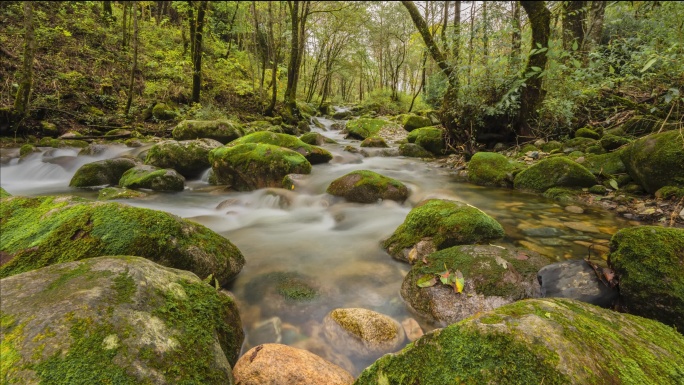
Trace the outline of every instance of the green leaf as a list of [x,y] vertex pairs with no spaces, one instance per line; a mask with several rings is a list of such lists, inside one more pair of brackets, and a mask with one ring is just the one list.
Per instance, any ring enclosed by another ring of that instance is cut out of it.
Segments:
[[613,66],[611,65],[609,65],[609,72],[610,74],[614,74],[615,72],[615,70]]
[[531,70],[536,72],[540,72],[542,70],[541,68],[536,66],[534,66],[530,67]]
[[648,61],[640,71],[642,73],[649,69],[657,60],[657,58],[652,58],[652,59]]
[[464,279],[463,274],[459,271],[461,270],[457,270],[454,274],[454,288],[455,292],[460,293],[463,291],[465,282]]
[[573,41],[572,49],[573,51],[577,51],[579,48],[577,41],[576,39],[575,41]]
[[435,276],[431,274],[427,274],[422,276],[417,280],[417,286],[423,288],[431,287],[435,285],[437,282],[437,280]]
[[447,270],[439,274],[440,276],[439,278],[441,283],[447,285],[449,282],[450,271]]
[[608,182],[613,189],[617,190],[619,186],[618,185],[617,181],[614,179],[610,179]]

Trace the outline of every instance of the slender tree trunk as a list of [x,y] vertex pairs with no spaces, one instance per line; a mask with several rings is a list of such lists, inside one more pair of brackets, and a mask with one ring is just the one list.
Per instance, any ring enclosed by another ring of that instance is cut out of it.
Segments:
[[15,100],[14,107],[15,113],[19,116],[23,117],[28,113],[30,96],[32,88],[33,78],[33,63],[35,52],[35,44],[33,20],[33,2],[23,1],[24,23],[24,52],[23,59],[22,74]]
[[[287,118],[291,123],[298,122],[302,117],[296,103],[297,86],[299,75],[299,67],[301,63],[301,59],[304,40],[303,32],[305,31],[306,18],[308,15],[309,1],[304,1],[295,0],[288,2],[291,18],[291,35],[290,58],[288,68],[288,77],[286,89],[284,96],[285,106],[288,112]],[[302,7],[300,11],[300,4]]]
[[563,4],[562,14],[563,18],[562,24],[563,30],[563,49],[570,52],[574,52],[573,47],[576,44],[576,51],[583,45],[585,29],[584,28],[586,1],[564,1]]
[[520,14],[521,14],[519,1],[513,1],[512,6],[513,10],[511,23],[513,31],[512,32],[511,51],[509,63],[510,63],[510,68],[512,72],[516,72],[519,64],[521,51],[521,29]]
[[424,69],[427,59],[427,52],[423,52],[423,56],[422,65],[423,68],[422,73],[420,85],[414,94],[412,98],[410,106],[408,110],[409,114],[411,112],[417,97],[420,93],[422,89],[424,89],[425,82]]
[[472,66],[474,51],[474,46],[473,44],[475,32],[474,28],[475,8],[475,1],[471,2],[470,15],[470,35],[468,49],[469,54],[468,59],[468,69],[467,84],[470,85],[471,74],[472,70]]
[[448,24],[449,7],[450,1],[444,1],[443,18],[442,22],[441,35],[443,50],[445,53],[449,51],[448,47],[448,43],[446,37],[446,32]]
[[601,1],[592,1],[590,7],[589,14],[590,12],[589,19],[588,28],[582,49],[583,55],[583,64],[586,68],[588,64],[588,52],[599,45],[603,31],[603,23],[605,10],[607,2]]
[[201,81],[201,66],[202,52],[203,30],[205,20],[205,16],[208,6],[209,1],[200,1],[197,11],[196,27],[195,32],[195,37],[193,45],[193,56],[192,60],[193,64],[192,95],[191,102],[200,103]]
[[128,92],[128,97],[125,109],[125,115],[128,116],[131,108],[133,96],[133,92],[135,76],[135,72],[137,71],[138,47],[138,27],[137,6],[137,2],[134,0],[132,3],[131,9],[133,20],[133,58],[132,62],[130,78]]
[[123,7],[122,28],[122,48],[126,48],[128,45],[128,24],[127,26],[128,15],[129,1],[123,1]]
[[195,52],[196,32],[196,22],[194,12],[195,7],[192,1],[188,1],[188,19],[190,34],[189,38],[190,46],[190,55],[191,61],[193,61]]
[[112,17],[112,8],[111,1],[103,1],[103,10],[105,14],[105,18],[108,19]]
[[[531,49],[526,68],[524,73],[528,74],[532,72],[537,72],[526,80],[526,86],[522,88],[519,122],[520,126],[519,131],[519,136],[527,139],[531,138],[531,125],[537,116],[537,109],[544,99],[545,93],[542,87],[542,78],[539,76],[546,66],[547,60],[547,51],[539,52],[540,50],[548,50],[548,44],[550,36],[550,32],[551,12],[547,9],[545,1],[520,1],[521,5],[527,14],[529,19],[532,31]],[[532,67],[538,67],[542,71],[534,71]]]
[[454,66],[458,66],[458,62],[460,47],[461,20],[461,0],[454,1],[454,13],[455,11],[453,22],[453,32],[452,55]]
[[277,99],[277,72],[278,60],[279,52],[277,51],[274,30],[273,21],[272,2],[268,2],[268,14],[269,18],[268,29],[269,36],[271,43],[270,48],[272,64],[272,71],[271,75],[272,91],[270,103],[266,109],[265,114],[267,116],[273,116]]

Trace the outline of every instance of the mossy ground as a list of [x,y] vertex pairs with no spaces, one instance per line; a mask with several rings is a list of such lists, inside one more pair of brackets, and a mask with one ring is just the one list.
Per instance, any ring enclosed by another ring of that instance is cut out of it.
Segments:
[[3,198],[12,196],[12,194],[11,194],[4,189],[5,188],[0,187],[0,198]]
[[438,250],[461,244],[472,244],[504,237],[504,231],[501,225],[494,219],[475,207],[456,201],[433,199],[422,202],[409,213],[403,223],[395,231],[392,236],[383,242],[383,246],[393,255],[402,253],[404,248],[410,248],[425,237],[432,237],[434,243]]
[[13,257],[0,268],[0,277],[5,277],[50,265],[104,255],[136,255],[150,259],[161,264],[191,271],[203,278],[212,273],[224,284],[234,277],[244,264],[244,258],[238,249],[226,239],[204,227],[166,213],[114,203],[90,203],[83,199],[46,196],[38,198],[16,197],[5,198],[0,208],[2,231],[0,235],[1,250]]

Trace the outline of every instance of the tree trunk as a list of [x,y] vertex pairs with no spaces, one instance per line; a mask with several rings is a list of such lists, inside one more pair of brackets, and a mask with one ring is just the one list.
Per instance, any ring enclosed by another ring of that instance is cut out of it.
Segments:
[[458,66],[458,62],[460,47],[461,20],[461,0],[456,0],[454,6],[454,13],[455,11],[453,22],[453,35],[452,52],[453,62],[454,66]]
[[474,29],[475,5],[475,1],[471,2],[470,15],[470,34],[468,50],[469,54],[468,61],[468,69],[467,84],[470,85],[471,74],[472,68],[472,64],[474,52],[474,48],[473,44],[475,32]]
[[135,74],[137,69],[138,49],[138,29],[137,6],[136,2],[137,1],[133,0],[131,9],[133,20],[133,57],[131,69],[130,79],[128,93],[128,97],[125,109],[125,115],[128,116],[132,103]]
[[192,44],[193,52],[192,60],[193,66],[192,93],[191,102],[200,103],[201,79],[201,69],[202,49],[203,31],[205,15],[207,10],[209,1],[200,1],[198,6],[197,13],[194,43]]
[[128,44],[128,24],[127,26],[128,15],[129,1],[123,1],[123,7],[122,28],[122,48],[126,48]]
[[[563,49],[570,52],[573,52],[579,49],[583,44],[585,29],[584,31],[585,9],[586,1],[564,1],[562,10],[563,22],[562,20],[563,34]],[[573,50],[573,46],[575,46],[575,50]]]
[[33,2],[29,1],[23,2],[24,22],[24,52],[23,59],[22,74],[15,100],[14,107],[15,113],[19,116],[23,117],[27,114],[29,107],[29,101],[32,87],[33,77],[32,69],[35,52],[35,44],[33,20]]
[[592,49],[596,47],[600,44],[601,38],[603,31],[603,24],[605,9],[607,3],[603,1],[592,1],[589,12],[590,13],[589,24],[588,28],[582,49],[583,55],[583,64],[586,68],[588,64],[588,57],[587,53]]
[[[302,50],[304,41],[303,33],[305,29],[306,18],[308,15],[309,1],[304,1],[295,0],[288,2],[291,18],[291,36],[290,57],[288,67],[288,76],[286,90],[284,96],[285,107],[287,110],[287,118],[291,123],[295,123],[302,119],[301,113],[296,105],[297,86],[299,75],[299,67],[301,63]],[[300,12],[300,5],[303,6]]]
[[268,2],[268,13],[269,19],[268,26],[268,30],[270,41],[270,48],[272,64],[271,82],[272,84],[272,93],[270,103],[266,109],[265,114],[267,116],[273,116],[277,99],[277,72],[279,51],[276,46],[275,36],[274,32],[273,21],[272,2]]
[[[528,74],[536,72],[526,80],[526,86],[522,88],[521,99],[521,103],[519,115],[519,130],[518,135],[523,138],[531,138],[531,123],[537,118],[537,110],[544,98],[545,93],[542,87],[542,78],[540,75],[543,71],[547,62],[547,57],[548,43],[550,35],[550,30],[551,12],[547,9],[545,1],[520,1],[521,5],[527,14],[529,19],[532,31],[532,36],[531,49],[528,59],[527,65],[524,73]],[[542,70],[534,71],[533,66]]]
[[107,20],[112,17],[112,8],[111,1],[103,1],[103,10],[105,14],[105,17]]
[[519,1],[513,1],[512,8],[513,6],[512,21],[512,34],[511,49],[510,60],[509,60],[511,72],[517,72],[519,63],[521,51],[521,34],[520,9],[520,5]]

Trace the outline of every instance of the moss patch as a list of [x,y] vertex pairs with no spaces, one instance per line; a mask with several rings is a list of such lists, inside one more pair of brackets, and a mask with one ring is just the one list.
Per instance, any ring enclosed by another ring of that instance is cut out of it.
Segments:
[[444,134],[442,129],[433,125],[432,127],[424,127],[411,131],[407,137],[408,142],[417,144],[436,155],[441,155],[445,149],[445,144],[443,134]]
[[185,186],[185,178],[173,169],[157,169],[156,167],[144,165],[146,166],[137,166],[126,171],[121,177],[119,183],[121,187],[133,189],[141,188],[148,189],[155,191],[183,191]]
[[12,194],[8,193],[4,188],[0,187],[0,198],[3,198],[12,196]]
[[474,154],[467,166],[469,180],[473,183],[480,185],[504,187],[512,187],[513,183],[513,173],[522,166],[510,162],[506,157],[498,153],[486,152],[479,152]]
[[229,143],[228,146],[235,146],[250,143],[260,143],[269,144],[290,149],[302,155],[312,164],[326,163],[332,159],[332,154],[326,150],[315,146],[309,145],[293,135],[262,131],[250,134]]
[[598,155],[587,155],[581,165],[588,169],[593,174],[597,176],[603,176],[608,177],[617,174],[623,174],[627,172],[624,164],[621,159],[620,151],[617,151]]
[[242,126],[235,122],[227,120],[204,121],[192,120],[186,120],[181,122],[173,129],[172,133],[174,140],[190,140],[204,138],[210,138],[218,141],[224,144],[236,139],[242,136],[244,132]]
[[385,125],[391,124],[391,122],[382,119],[368,118],[360,118],[347,121],[346,126],[346,131],[348,136],[356,139],[363,140],[369,137],[376,136]]
[[349,173],[333,181],[325,191],[332,195],[345,197],[348,201],[363,203],[372,203],[376,202],[380,199],[388,199],[403,202],[408,196],[408,189],[404,184],[399,181],[371,171],[365,170],[358,170]]
[[596,184],[596,179],[590,171],[577,163],[565,157],[554,157],[542,160],[517,174],[514,180],[514,185],[516,189],[527,190],[538,192],[543,192],[552,187],[590,187]]
[[80,167],[76,172],[70,181],[69,186],[82,188],[85,187],[91,187],[107,185],[118,185],[120,179],[125,172],[136,166],[136,161],[128,158],[115,158],[88,163]]
[[101,189],[98,194],[98,200],[130,199],[141,198],[147,196],[147,194],[143,192],[129,189],[122,188],[106,187],[108,188]]
[[623,150],[621,157],[631,177],[647,191],[652,194],[662,187],[667,186],[677,186],[684,187],[684,139],[680,131],[676,130],[647,136],[635,141]]
[[172,168],[185,177],[193,177],[198,175],[210,167],[208,156],[209,152],[215,148],[221,147],[221,143],[212,139],[198,139],[200,140],[174,141],[166,141],[156,144],[149,149],[144,163],[160,168]]
[[404,129],[410,132],[416,129],[429,126],[433,125],[429,118],[411,114],[401,115],[401,123]]
[[426,150],[418,144],[412,143],[404,143],[399,146],[399,151],[402,156],[410,157],[427,158],[433,158],[434,154]]

